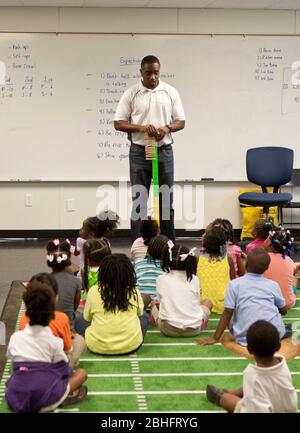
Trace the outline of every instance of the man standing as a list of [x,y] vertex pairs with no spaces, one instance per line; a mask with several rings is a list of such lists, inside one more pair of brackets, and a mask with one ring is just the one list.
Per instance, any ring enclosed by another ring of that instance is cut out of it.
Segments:
[[140,82],[126,90],[122,96],[117,108],[114,120],[114,129],[126,132],[131,143],[129,155],[130,177],[132,193],[131,234],[133,242],[139,235],[140,220],[147,219],[147,200],[152,177],[152,162],[145,159],[145,138],[149,136],[155,140],[158,146],[158,158],[160,197],[160,215],[161,233],[175,241],[173,198],[174,168],[172,142],[173,144],[172,133],[179,131],[185,127],[185,116],[180,97],[176,89],[169,85],[159,80],[160,70],[160,62],[157,57],[150,55],[142,59],[140,72],[142,78]]

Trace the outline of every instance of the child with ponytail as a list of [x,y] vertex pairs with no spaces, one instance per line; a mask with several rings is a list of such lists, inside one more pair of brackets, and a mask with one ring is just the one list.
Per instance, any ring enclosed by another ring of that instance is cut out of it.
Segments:
[[197,262],[194,252],[195,248],[189,250],[186,246],[174,245],[170,239],[162,251],[162,258],[161,263],[164,273],[157,278],[157,292],[160,303],[158,317],[158,325],[162,334],[171,337],[190,337],[198,335],[206,327],[212,306],[212,303],[208,300],[204,300],[200,305],[200,286],[198,277],[196,276]]
[[111,254],[111,250],[109,242],[105,237],[101,239],[93,239],[87,240],[83,246],[84,266],[81,273],[82,277],[83,288],[88,292],[91,287],[98,284],[98,272],[102,261],[107,255]]
[[77,309],[79,304],[82,285],[80,280],[69,272],[68,270],[71,263],[71,251],[70,253],[71,246],[70,242],[67,240],[60,242],[59,238],[48,242],[46,246],[47,254],[47,265],[52,269],[52,273],[56,280],[58,285],[58,297],[57,310],[64,312],[69,317],[71,328],[75,317],[75,312]]

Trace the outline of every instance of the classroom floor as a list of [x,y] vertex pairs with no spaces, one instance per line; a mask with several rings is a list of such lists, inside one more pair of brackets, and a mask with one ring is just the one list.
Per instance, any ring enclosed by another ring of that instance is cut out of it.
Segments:
[[[251,361],[228,350],[220,343],[212,346],[199,346],[195,344],[196,337],[190,338],[170,338],[161,336],[157,328],[150,324],[143,346],[135,354],[120,356],[101,356],[87,352],[81,356],[79,367],[85,368],[89,376],[86,384],[88,388],[88,395],[84,401],[67,407],[55,409],[55,412],[72,413],[193,413],[213,413],[224,412],[223,409],[207,401],[205,392],[207,384],[213,384],[218,387],[229,389],[241,387],[243,371]],[[4,398],[6,380],[11,376],[11,361],[6,363],[0,386],[0,413],[10,412]],[[293,360],[288,361],[294,385],[299,395],[300,389],[300,356],[296,356]],[[300,295],[298,295],[296,304],[284,318],[284,322],[292,324],[300,320]],[[202,333],[202,337],[212,336],[220,317],[213,313],[209,320],[207,329]],[[300,400],[297,409],[300,411]]]
[[[249,360],[230,352],[220,344],[201,347],[195,344],[195,338],[169,338],[161,336],[157,328],[151,325],[146,335],[144,344],[138,352],[129,356],[110,357],[98,356],[88,352],[81,357],[79,366],[87,369],[89,394],[85,400],[79,404],[56,410],[60,412],[164,412],[220,412],[222,409],[206,401],[205,389],[208,383],[225,388],[239,387],[242,382],[242,372],[248,364]],[[0,273],[1,303],[4,304],[12,280],[27,280],[33,273],[49,270],[45,264],[44,241],[22,241],[4,241],[0,243]],[[11,373],[11,362],[5,363],[5,351],[2,350],[0,370],[0,413],[9,411],[4,399],[5,383]],[[295,388],[300,392],[300,355],[288,362]],[[295,306],[284,318],[285,323],[295,323],[300,320],[300,292]],[[113,239],[112,244],[114,252],[129,253],[130,244],[127,240]],[[213,313],[203,337],[211,336],[217,325],[220,316]],[[199,239],[182,239],[181,242],[191,247],[199,245]],[[10,293],[10,297],[4,312],[9,317],[8,310],[14,293]],[[20,305],[20,293],[14,297],[16,305]],[[16,316],[13,322],[14,329],[19,320]],[[299,262],[299,252],[293,259]]]

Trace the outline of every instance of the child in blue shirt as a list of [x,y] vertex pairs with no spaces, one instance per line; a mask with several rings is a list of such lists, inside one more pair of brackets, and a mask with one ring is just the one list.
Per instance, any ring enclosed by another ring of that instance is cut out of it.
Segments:
[[224,304],[224,312],[223,312],[216,330],[212,338],[198,340],[197,344],[201,345],[214,344],[219,341],[224,331],[230,324],[233,316],[233,321],[230,330],[239,344],[246,346],[247,342],[246,337],[247,331],[251,324],[258,320],[265,320],[275,326],[278,331],[281,338],[287,336],[285,327],[281,315],[286,313],[288,309],[279,286],[276,282],[270,280],[263,277],[263,274],[269,266],[270,258],[267,252],[261,248],[255,248],[248,253],[246,267],[247,272],[244,276],[231,281],[227,288]]
[[136,286],[139,290],[143,299],[145,308],[147,307],[151,300],[157,297],[156,290],[156,281],[159,275],[163,273],[161,266],[161,257],[162,251],[167,244],[169,240],[168,236],[163,235],[159,235],[154,237],[149,241],[147,253],[146,257],[137,259],[134,264],[134,267],[136,275]]

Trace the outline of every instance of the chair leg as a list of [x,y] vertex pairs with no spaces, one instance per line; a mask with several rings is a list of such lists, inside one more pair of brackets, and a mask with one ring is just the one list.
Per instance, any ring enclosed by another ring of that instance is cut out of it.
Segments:
[[269,221],[269,207],[263,207],[263,215],[265,220],[268,221]]
[[278,208],[279,216],[279,224],[284,225],[283,218],[283,209],[280,205]]

